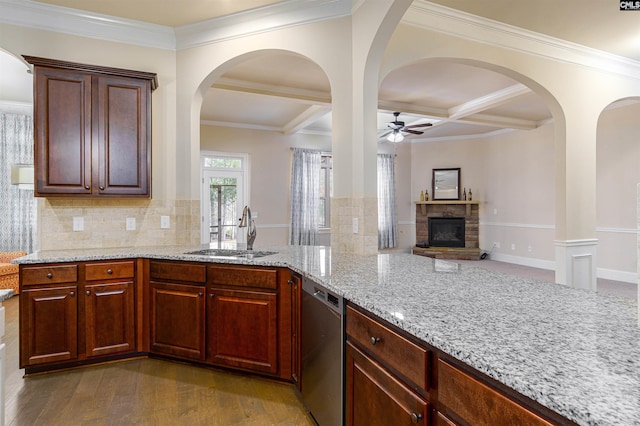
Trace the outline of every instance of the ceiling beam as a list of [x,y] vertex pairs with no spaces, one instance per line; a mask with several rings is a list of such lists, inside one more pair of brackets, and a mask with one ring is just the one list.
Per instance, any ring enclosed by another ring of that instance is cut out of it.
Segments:
[[330,106],[312,105],[303,112],[283,126],[282,133],[285,134],[290,134],[295,133],[304,128],[308,125],[314,122],[332,110]]
[[222,77],[212,85],[210,89],[225,90],[248,93],[279,98],[283,98],[308,104],[331,105],[331,94],[325,92],[298,88],[278,86]]

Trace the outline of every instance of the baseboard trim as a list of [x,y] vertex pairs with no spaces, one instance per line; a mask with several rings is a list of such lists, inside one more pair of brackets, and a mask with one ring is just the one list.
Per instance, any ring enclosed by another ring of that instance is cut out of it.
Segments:
[[[548,270],[555,271],[555,262],[550,260],[529,258],[496,253],[490,255],[489,259],[502,262],[520,265],[530,267]],[[597,278],[599,278],[628,283],[634,284],[638,284],[638,273],[602,268],[597,268]]]

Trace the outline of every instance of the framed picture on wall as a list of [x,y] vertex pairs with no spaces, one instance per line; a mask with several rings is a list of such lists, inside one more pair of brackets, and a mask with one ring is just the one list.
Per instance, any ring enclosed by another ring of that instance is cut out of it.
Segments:
[[441,169],[433,169],[432,184],[432,188],[433,200],[460,200],[460,168],[443,168]]

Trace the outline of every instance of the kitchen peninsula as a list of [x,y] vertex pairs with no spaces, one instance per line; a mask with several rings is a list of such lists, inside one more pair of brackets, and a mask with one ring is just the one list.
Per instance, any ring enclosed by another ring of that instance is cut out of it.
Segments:
[[[216,258],[186,254],[195,247],[151,247],[40,252],[18,259],[21,269],[33,266],[128,259],[181,262],[193,265],[236,265],[244,267],[283,268],[313,280],[344,297],[356,315],[365,314],[387,334],[397,333],[411,344],[426,351],[426,364],[439,363],[434,377],[427,372],[426,393],[415,391],[436,411],[446,406],[439,401],[444,397],[443,376],[452,365],[458,375],[482,382],[480,388],[501,394],[552,423],[591,425],[640,425],[640,330],[637,326],[637,307],[634,301],[507,275],[439,260],[406,254],[381,254],[374,256],[342,254],[332,256],[329,247],[268,247],[277,254],[256,258]],[[419,423],[422,417],[418,414],[414,417]]]

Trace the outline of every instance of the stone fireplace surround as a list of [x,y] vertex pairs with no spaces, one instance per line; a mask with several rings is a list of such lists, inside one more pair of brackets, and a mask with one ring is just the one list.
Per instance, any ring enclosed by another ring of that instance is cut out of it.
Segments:
[[[413,249],[413,254],[442,259],[479,260],[480,256],[479,241],[479,201],[453,201],[434,201],[416,202],[416,245]],[[428,222],[430,217],[457,217],[465,219],[465,247],[424,247],[429,242],[429,226]]]

